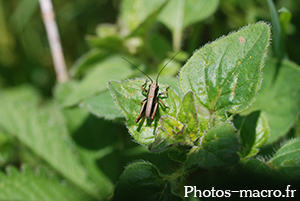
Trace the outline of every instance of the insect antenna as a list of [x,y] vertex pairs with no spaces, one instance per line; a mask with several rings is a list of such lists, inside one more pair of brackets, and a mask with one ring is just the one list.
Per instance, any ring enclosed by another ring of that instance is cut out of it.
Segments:
[[144,72],[141,70],[128,60],[126,58],[122,57],[122,59],[123,59],[129,63],[134,67],[137,69],[151,80],[151,83],[153,83],[153,80],[149,77],[151,76],[149,76]]
[[180,51],[179,51],[167,62],[159,72],[156,79],[156,83],[158,83],[158,79],[161,73],[166,66],[177,56]]

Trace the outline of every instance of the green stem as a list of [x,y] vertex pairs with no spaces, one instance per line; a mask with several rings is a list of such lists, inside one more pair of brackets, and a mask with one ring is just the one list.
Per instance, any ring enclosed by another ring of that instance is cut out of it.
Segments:
[[179,11],[176,16],[177,16],[173,34],[173,49],[176,53],[177,52],[180,50],[181,46],[182,33],[183,25],[184,12],[182,8],[184,7],[184,0],[180,0],[177,6],[181,9],[176,9]]
[[174,182],[175,181],[183,175],[183,165],[182,167],[177,170],[177,171],[170,175],[165,176],[165,179],[171,182]]

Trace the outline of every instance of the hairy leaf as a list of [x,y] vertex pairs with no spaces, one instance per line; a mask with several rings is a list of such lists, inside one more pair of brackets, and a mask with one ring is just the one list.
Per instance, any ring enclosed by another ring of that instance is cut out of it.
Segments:
[[[129,131],[137,142],[145,145],[149,145],[154,139],[156,127],[157,129],[160,125],[159,118],[164,115],[176,116],[180,107],[181,101],[175,92],[170,88],[169,93],[165,95],[165,97],[161,99],[168,108],[166,108],[160,104],[159,105],[158,110],[153,121],[145,118],[142,118],[137,124],[135,121],[139,114],[141,107],[142,106],[140,102],[145,98],[140,87],[146,82],[141,79],[137,79],[131,80],[125,82],[121,82],[111,81],[109,85],[110,90],[115,99],[117,106],[122,110],[126,117],[127,123],[127,127]],[[165,91],[167,85],[159,84],[160,88],[160,92]]]
[[172,117],[168,116],[163,116],[160,120],[161,125],[162,126],[157,129],[154,142],[150,144],[148,148],[152,152],[157,152],[162,151],[167,148],[174,145],[185,144],[192,146],[192,143],[188,136],[189,135],[184,135],[185,125],[181,124],[179,121]]
[[239,158],[237,151],[239,147],[235,129],[232,124],[228,122],[224,122],[212,128],[202,137],[200,147],[196,146],[192,148],[188,154],[185,164],[185,169],[195,168],[196,166],[204,168],[215,167],[228,166],[238,162]]
[[119,181],[116,186],[114,194],[114,200],[117,201],[129,200],[136,201],[144,200],[145,201],[154,201],[152,200],[161,201],[178,201],[182,200],[180,197],[172,193],[171,187],[171,183],[168,182],[161,174],[157,168],[153,165],[149,163],[143,162],[136,162],[126,167],[126,168],[120,177]]
[[155,152],[161,151],[171,146],[176,145],[186,145],[193,146],[193,142],[198,138],[199,128],[199,124],[196,112],[194,96],[192,92],[188,92],[184,97],[179,111],[175,116],[164,116],[160,119],[161,127],[157,129],[154,142],[150,144],[149,149],[150,151]]
[[268,163],[278,171],[280,172],[287,177],[295,180],[300,179],[300,138],[296,138],[296,139],[291,140],[286,143],[277,151],[273,157]]
[[254,158],[249,158],[251,159],[244,159],[239,162],[242,164],[242,171],[245,172],[250,175],[257,176],[264,179],[271,179],[277,182],[280,181],[287,181],[287,177],[285,176],[277,170],[269,166],[269,165],[262,161]]
[[179,80],[180,88],[184,94],[189,91],[194,91],[197,103],[207,109],[210,113],[223,120],[226,120],[226,112],[237,113],[247,109],[253,101],[258,90],[261,80],[261,72],[263,60],[270,37],[270,27],[265,23],[259,23],[249,26],[209,44],[195,52],[182,69],[180,73]]

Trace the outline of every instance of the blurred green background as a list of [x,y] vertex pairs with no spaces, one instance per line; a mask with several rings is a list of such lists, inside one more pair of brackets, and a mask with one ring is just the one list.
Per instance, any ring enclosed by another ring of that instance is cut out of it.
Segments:
[[[39,4],[38,0],[0,0],[0,88],[15,86],[24,83],[29,83],[39,89],[45,97],[51,97],[53,88],[55,84],[55,74],[45,29],[42,21]],[[89,47],[85,40],[88,35],[95,35],[95,31],[98,24],[105,23],[115,23],[118,17],[121,0],[57,0],[53,0],[54,7],[64,53],[68,69],[70,69],[77,59],[89,50]],[[190,54],[194,51],[208,42],[242,26],[262,20],[266,21],[270,21],[269,9],[266,1],[258,0],[245,1],[235,0],[221,0],[218,8],[214,15],[205,20],[188,27],[183,34],[182,49]],[[286,7],[292,14],[291,25],[288,29],[287,44],[287,51],[291,60],[299,64],[300,60],[298,48],[300,43],[299,32],[297,28],[300,24],[300,1],[296,0],[280,0],[274,2],[277,8]],[[172,36],[169,30],[162,24],[158,22],[153,25],[152,30],[158,30],[166,36],[171,46],[172,42]]]
[[[67,127],[69,132],[77,147],[84,165],[88,167],[96,160],[98,169],[89,168],[89,174],[95,179],[97,184],[103,183],[96,175],[109,178],[108,187],[113,186],[128,163],[139,159],[148,160],[159,167],[162,172],[172,172],[177,165],[168,158],[166,153],[158,155],[149,152],[147,148],[133,142],[124,125],[125,121],[121,113],[116,108],[106,87],[107,83],[101,84],[106,88],[99,90],[97,77],[102,71],[89,71],[92,66],[96,69],[98,66],[88,65],[99,62],[104,57],[115,55],[109,58],[126,69],[132,67],[119,58],[121,54],[134,63],[136,59],[142,68],[156,74],[160,64],[165,62],[179,50],[174,47],[173,33],[160,21],[155,21],[141,38],[130,36],[119,39],[120,30],[115,34],[113,29],[118,26],[98,26],[103,23],[116,25],[122,10],[121,6],[122,0],[53,0],[54,8],[59,29],[63,51],[71,81],[65,85],[57,85],[55,73],[46,32],[42,19],[38,0],[0,0],[0,90],[7,89],[26,84],[34,87],[42,96],[43,101],[39,101],[33,112],[37,112],[44,103],[57,101],[60,105],[64,116],[63,128]],[[199,20],[186,27],[182,33],[181,48],[184,55],[180,55],[172,61],[177,67],[190,57],[195,50],[216,39],[242,27],[261,21],[271,22],[270,11],[266,0],[220,0],[215,12],[207,18]],[[19,166],[24,163],[34,167],[42,165],[48,162],[45,158],[36,157],[34,152],[17,138],[4,136],[5,132],[0,134],[0,155],[1,169],[10,164]],[[285,44],[287,53],[285,57],[300,65],[299,47],[300,43],[299,31],[300,23],[300,0],[274,0],[276,10],[285,7],[290,11],[292,17],[289,25],[285,30],[286,35]],[[68,90],[72,91],[72,86],[81,86],[80,93],[86,91],[90,86],[94,87],[87,96],[80,94],[68,94]],[[88,111],[86,106],[80,105],[82,100],[88,99],[91,95],[90,104],[95,103],[92,111]],[[117,80],[140,77],[132,68],[126,76]],[[177,73],[178,68],[169,67],[164,70],[165,74],[173,75]],[[111,31],[114,33],[105,37],[99,37],[101,31]],[[84,74],[90,80],[76,83]],[[105,113],[110,109],[117,112],[111,116]],[[107,106],[108,110],[101,114],[101,109]],[[268,48],[268,54],[272,56],[272,48]],[[139,41],[134,39],[139,39],[145,43],[139,46]],[[56,101],[53,97],[55,85],[56,95]],[[61,101],[59,97],[63,97],[68,101]],[[104,100],[102,107],[98,100]],[[19,125],[27,124],[26,119]],[[166,83],[162,75],[160,81]],[[98,175],[97,170],[101,170],[101,176]],[[190,177],[198,179],[194,174]],[[60,169],[54,166],[54,170]],[[82,55],[88,53],[87,57]],[[226,180],[224,186],[228,185]],[[72,74],[76,79],[72,79]],[[109,104],[104,101],[109,100]]]

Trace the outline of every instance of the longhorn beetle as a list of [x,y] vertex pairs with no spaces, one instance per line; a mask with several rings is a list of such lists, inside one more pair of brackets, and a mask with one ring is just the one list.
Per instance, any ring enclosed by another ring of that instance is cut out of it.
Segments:
[[168,93],[168,91],[169,87],[167,87],[165,92],[159,93],[158,78],[162,71],[169,63],[179,52],[177,52],[163,67],[159,72],[155,81],[155,82],[144,72],[138,68],[129,61],[126,59],[122,57],[122,58],[128,62],[146,76],[150,79],[151,83],[149,86],[149,90],[145,89],[145,87],[147,84],[147,79],[146,82],[141,87],[142,90],[147,93],[147,97],[141,101],[142,106],[139,114],[135,122],[138,123],[143,116],[144,116],[149,119],[153,120],[157,110],[158,106],[158,100],[164,107],[168,108],[159,98],[160,95],[163,95]]

